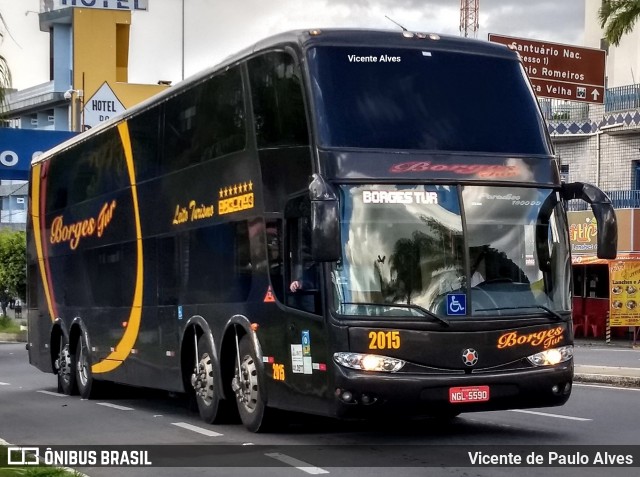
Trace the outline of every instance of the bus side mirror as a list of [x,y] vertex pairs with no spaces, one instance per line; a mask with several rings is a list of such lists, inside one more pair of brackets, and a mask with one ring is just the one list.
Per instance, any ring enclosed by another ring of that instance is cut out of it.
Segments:
[[340,235],[340,223],[339,204],[337,196],[330,185],[318,174],[314,174],[313,179],[309,187],[311,203],[311,250],[312,260],[319,262],[330,262],[339,260],[341,256]]
[[575,182],[577,183],[563,184],[562,195],[564,200],[580,199],[590,204],[597,224],[597,257],[601,259],[615,259],[617,254],[617,224],[615,211],[611,202],[607,195],[596,186],[586,183]]

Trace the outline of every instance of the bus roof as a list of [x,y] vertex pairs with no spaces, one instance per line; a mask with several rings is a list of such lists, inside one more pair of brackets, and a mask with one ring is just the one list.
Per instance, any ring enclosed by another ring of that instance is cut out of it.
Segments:
[[518,61],[519,55],[504,45],[481,40],[430,33],[390,30],[348,29],[306,29],[288,31],[264,39],[226,58],[216,65],[205,69],[187,78],[174,86],[147,99],[91,129],[80,134],[56,146],[33,160],[31,165],[47,160],[49,156],[66,149],[90,136],[141,112],[158,102],[177,94],[181,91],[219,71],[259,52],[280,46],[297,45],[301,50],[320,45],[401,47],[406,48],[423,48],[427,47],[431,50],[458,52],[474,55],[485,55],[505,58]]

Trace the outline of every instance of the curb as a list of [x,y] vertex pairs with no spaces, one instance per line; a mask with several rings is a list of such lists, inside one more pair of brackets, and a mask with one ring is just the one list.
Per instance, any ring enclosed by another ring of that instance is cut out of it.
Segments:
[[576,373],[574,376],[574,382],[581,383],[602,384],[633,388],[640,388],[640,377],[637,377],[614,375],[590,374],[586,373]]
[[19,342],[25,342],[26,344],[27,340],[26,331],[18,333],[0,333],[0,342],[8,342],[12,343]]
[[640,368],[602,366],[587,365],[575,365],[574,382],[587,383],[604,384],[625,387],[635,387],[640,388]]

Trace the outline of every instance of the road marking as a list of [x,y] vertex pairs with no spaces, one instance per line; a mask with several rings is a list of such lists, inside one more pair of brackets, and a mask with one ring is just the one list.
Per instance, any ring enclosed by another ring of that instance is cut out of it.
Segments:
[[573,387],[589,387],[607,389],[623,390],[630,391],[640,392],[640,389],[636,388],[626,387],[607,385],[590,384],[578,383],[573,383]]
[[312,466],[307,463],[286,455],[278,453],[268,453],[264,455],[266,456],[278,460],[289,465],[309,474],[326,474],[330,472],[318,467]]
[[172,425],[196,432],[203,435],[211,437],[216,437],[224,435],[213,431],[186,423],[182,422],[177,422],[175,423],[171,423]]
[[58,397],[69,397],[68,395],[55,392],[48,391],[44,390],[39,390],[35,392]]
[[0,382],[0,386],[6,385],[10,385],[10,383],[2,382]]
[[593,419],[560,415],[534,411],[524,410],[514,409],[516,410],[509,410],[509,411],[536,415],[563,419],[581,421],[590,421]]
[[112,408],[124,411],[132,411],[135,409],[128,407],[122,406],[110,403],[103,402],[99,402],[95,404],[97,404],[103,406]]

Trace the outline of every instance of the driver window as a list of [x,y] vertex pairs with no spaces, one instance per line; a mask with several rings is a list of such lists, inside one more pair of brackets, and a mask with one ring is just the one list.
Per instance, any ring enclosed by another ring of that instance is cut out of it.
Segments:
[[287,280],[285,284],[285,301],[286,305],[319,315],[320,309],[319,273],[318,264],[311,259],[311,234],[310,201],[307,195],[303,197],[297,197],[288,202],[285,210],[287,237],[288,260],[287,267]]

